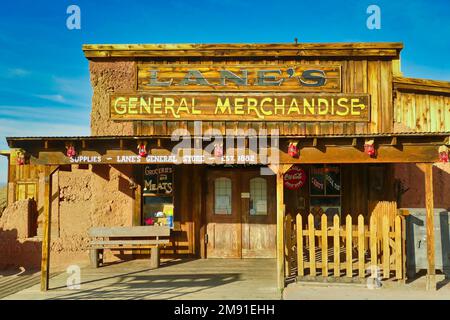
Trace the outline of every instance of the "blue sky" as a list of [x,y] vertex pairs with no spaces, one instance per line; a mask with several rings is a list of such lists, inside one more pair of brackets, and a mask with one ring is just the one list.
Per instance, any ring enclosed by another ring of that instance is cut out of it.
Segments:
[[[254,43],[293,42],[296,37],[302,42],[400,41],[406,46],[402,52],[402,70],[406,76],[436,79],[450,81],[450,0],[366,1],[280,1],[208,0],[120,1],[116,0],[100,1],[28,1],[3,1],[0,10],[0,149],[7,149],[5,136],[53,135],[89,135],[89,119],[91,92],[87,62],[80,47],[85,43]],[[367,7],[373,3],[381,8],[381,30],[370,30],[366,27]],[[66,28],[67,6],[77,4],[81,10],[81,30],[70,30]],[[6,182],[6,160],[0,156],[0,183]]]

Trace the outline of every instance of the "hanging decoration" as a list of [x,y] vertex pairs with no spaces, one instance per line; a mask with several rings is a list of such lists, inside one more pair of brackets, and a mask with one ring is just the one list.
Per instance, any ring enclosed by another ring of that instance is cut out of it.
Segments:
[[214,144],[214,157],[218,158],[223,157],[224,154],[223,149],[223,144],[221,143],[216,143],[218,144]]
[[25,153],[24,151],[20,149],[21,150],[17,150],[16,155],[16,161],[17,165],[22,166],[20,165],[24,165],[26,161],[25,160]]
[[67,157],[72,158],[74,158],[76,155],[76,151],[74,145],[71,143],[67,143],[66,146],[66,151],[67,149],[66,153]]
[[298,157],[299,155],[299,150],[298,145],[297,147],[298,142],[290,142],[288,148],[288,155],[292,157]]
[[138,148],[138,153],[140,157],[146,157],[147,155],[147,150],[146,145],[147,147],[147,142],[145,141],[141,141],[138,143],[137,150]]
[[366,140],[364,146],[364,152],[370,156],[371,157],[375,157],[376,155],[376,151],[373,138],[370,140]]
[[448,163],[449,161],[449,148],[445,145],[441,145],[438,150],[439,154],[439,161],[441,162]]
[[305,184],[306,180],[306,174],[304,170],[300,167],[296,165],[294,165],[284,174],[283,179],[284,185],[287,189],[292,190],[296,190],[300,188]]

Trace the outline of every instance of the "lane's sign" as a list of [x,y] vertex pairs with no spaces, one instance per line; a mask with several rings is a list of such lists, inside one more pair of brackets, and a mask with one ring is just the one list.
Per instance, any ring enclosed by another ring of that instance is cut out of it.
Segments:
[[341,92],[341,65],[316,65],[312,64],[292,65],[238,65],[216,64],[209,65],[193,64],[186,65],[174,64],[158,65],[142,62],[137,64],[137,89],[147,91],[151,90],[202,91],[279,91],[302,92]]
[[269,93],[180,93],[173,92],[167,93],[146,93],[115,93],[110,95],[110,113],[111,119],[118,120],[174,120],[239,121],[351,121],[366,122],[370,121],[370,100],[368,94],[321,94],[291,93],[287,94]]

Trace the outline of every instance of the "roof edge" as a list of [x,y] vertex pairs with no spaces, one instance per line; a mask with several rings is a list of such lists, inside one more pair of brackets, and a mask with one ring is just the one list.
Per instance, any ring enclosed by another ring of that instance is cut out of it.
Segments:
[[439,93],[444,94],[450,94],[450,82],[446,81],[433,80],[427,79],[414,78],[402,77],[393,77],[394,90],[395,89],[413,91],[418,91],[431,92],[439,94]]
[[272,56],[303,56],[307,57],[328,56],[372,56],[397,57],[403,48],[403,43],[399,42],[343,42],[341,43],[260,43],[198,44],[187,43],[173,44],[83,44],[82,49],[87,58],[134,57],[207,57]]

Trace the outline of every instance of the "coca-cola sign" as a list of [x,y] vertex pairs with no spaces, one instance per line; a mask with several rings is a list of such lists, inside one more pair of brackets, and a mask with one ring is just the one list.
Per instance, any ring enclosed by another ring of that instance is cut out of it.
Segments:
[[284,181],[284,185],[287,189],[292,190],[296,190],[300,188],[305,184],[306,180],[306,174],[304,170],[298,166],[297,165],[293,165],[284,175],[283,179]]

